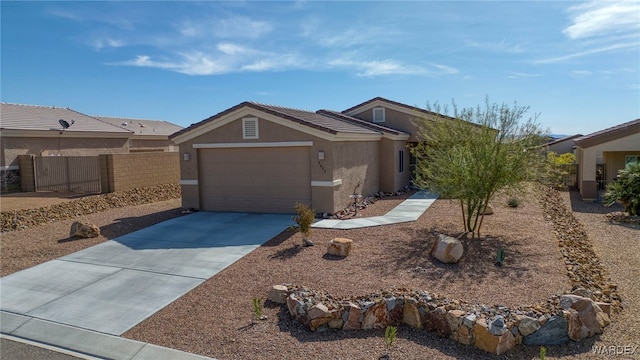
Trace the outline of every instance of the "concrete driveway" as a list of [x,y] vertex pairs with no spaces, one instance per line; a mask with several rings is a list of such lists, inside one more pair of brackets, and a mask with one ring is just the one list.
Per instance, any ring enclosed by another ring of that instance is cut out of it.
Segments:
[[189,291],[293,224],[291,215],[199,212],[169,220],[86,249],[7,276],[0,279],[1,296],[0,309],[4,312],[53,322],[114,335],[120,335]]

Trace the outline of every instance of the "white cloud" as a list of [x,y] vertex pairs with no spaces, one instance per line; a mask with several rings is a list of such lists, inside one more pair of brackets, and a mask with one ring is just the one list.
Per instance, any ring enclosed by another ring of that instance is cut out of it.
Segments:
[[608,1],[596,0],[588,3],[584,3],[569,8],[572,24],[564,30],[564,34],[573,39],[577,39],[626,32],[637,32],[640,27],[640,2],[634,0],[628,1]]
[[584,70],[575,70],[571,72],[571,76],[578,78],[582,78],[591,76],[593,73],[592,71]]
[[544,76],[542,74],[534,73],[530,73],[516,72],[510,71],[508,77],[509,78],[515,79],[522,78],[536,77],[540,77]]
[[235,55],[252,52],[253,51],[242,46],[230,43],[219,43],[216,48],[225,54],[230,55]]
[[182,58],[177,61],[163,61],[155,60],[146,55],[138,56],[135,59],[118,63],[114,63],[111,65],[125,65],[132,66],[156,68],[173,71],[189,75],[209,75],[226,73],[230,70],[226,65],[200,52],[194,52],[192,53],[183,53],[178,55]]
[[429,76],[445,74],[452,74],[459,73],[457,69],[445,65],[430,63],[432,70],[421,66],[405,64],[397,61],[388,59],[384,60],[362,61],[355,61],[348,58],[340,58],[326,62],[331,67],[337,67],[350,68],[356,70],[356,76],[367,77],[371,77],[387,75],[420,75]]
[[638,45],[634,43],[623,43],[621,44],[616,44],[595,48],[585,50],[562,56],[544,59],[534,61],[534,64],[542,64],[557,63],[580,57],[601,53],[609,52],[617,50],[637,47]]
[[94,39],[91,43],[92,46],[98,50],[105,48],[116,48],[123,47],[126,45],[125,41],[117,39],[109,38],[101,38],[97,39]]
[[465,46],[467,47],[478,48],[498,53],[523,53],[525,48],[520,44],[510,44],[505,40],[503,39],[499,41],[489,42],[480,42],[472,40],[465,40]]

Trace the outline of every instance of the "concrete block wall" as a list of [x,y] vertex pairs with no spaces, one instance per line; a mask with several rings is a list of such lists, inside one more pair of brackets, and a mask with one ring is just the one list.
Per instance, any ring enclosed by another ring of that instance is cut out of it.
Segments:
[[111,192],[127,190],[132,188],[149,186],[161,184],[179,183],[180,177],[179,153],[175,152],[149,152],[147,153],[112,154],[100,155],[102,192]]

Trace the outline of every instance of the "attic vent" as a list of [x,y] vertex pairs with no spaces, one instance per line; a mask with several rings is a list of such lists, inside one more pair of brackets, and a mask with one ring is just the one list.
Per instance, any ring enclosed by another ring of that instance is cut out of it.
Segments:
[[379,107],[381,108],[373,108],[373,122],[378,123],[386,122],[385,121],[385,108]]
[[258,125],[258,119],[256,118],[244,118],[242,119],[243,129],[243,139],[257,139],[259,138]]

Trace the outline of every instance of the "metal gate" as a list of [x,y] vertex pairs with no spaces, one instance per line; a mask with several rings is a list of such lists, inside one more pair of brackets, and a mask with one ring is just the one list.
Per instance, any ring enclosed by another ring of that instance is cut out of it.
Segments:
[[74,192],[81,193],[100,193],[101,189],[100,168],[98,156],[52,156],[48,157],[36,156],[34,160],[35,180],[36,191]]

